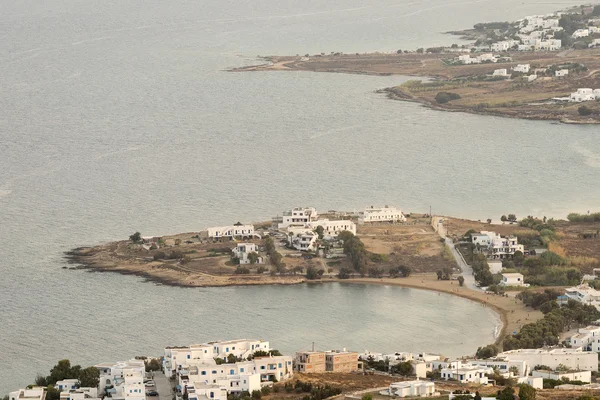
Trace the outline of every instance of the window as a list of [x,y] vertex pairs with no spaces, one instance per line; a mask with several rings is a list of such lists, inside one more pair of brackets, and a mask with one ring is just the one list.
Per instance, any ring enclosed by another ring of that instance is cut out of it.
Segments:
[[210,398],[214,398],[214,392],[210,392]]
[[266,369],[265,368],[265,366],[263,365],[259,368],[262,370]]
[[201,375],[206,375],[206,371],[201,371]]
[[235,373],[234,369],[231,369],[230,371],[230,375],[234,375],[234,371]]
[[240,368],[240,372],[244,372],[244,368]]
[[190,359],[192,357],[189,355],[187,355],[187,359]]
[[214,370],[213,369],[212,374],[217,374],[217,372],[218,371]]
[[282,368],[282,363],[279,363],[278,366],[278,368]]

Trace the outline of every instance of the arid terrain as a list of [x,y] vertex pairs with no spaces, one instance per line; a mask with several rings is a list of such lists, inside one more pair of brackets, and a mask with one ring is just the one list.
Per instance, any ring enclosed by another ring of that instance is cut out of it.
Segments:
[[[600,88],[600,49],[588,49],[545,52],[518,52],[502,53],[503,57],[511,58],[509,62],[457,65],[450,61],[459,54],[402,53],[398,54],[343,54],[306,57],[268,57],[266,64],[235,69],[232,71],[304,71],[378,75],[402,75],[434,79],[421,82],[411,81],[406,84],[383,90],[393,99],[418,102],[432,108],[448,111],[457,111],[517,118],[552,120],[573,123],[600,123],[600,104],[596,102],[584,102],[593,111],[592,115],[582,116],[577,112],[582,103],[552,102],[551,98],[568,96],[579,88]],[[518,75],[509,79],[489,80],[495,69],[510,69],[518,64],[530,64],[532,70],[553,67],[545,74],[539,73],[538,79],[530,82]],[[571,71],[568,76],[557,78],[550,71],[554,69],[581,63],[586,69],[580,72]],[[434,99],[439,92],[454,92],[461,98],[441,104]]]

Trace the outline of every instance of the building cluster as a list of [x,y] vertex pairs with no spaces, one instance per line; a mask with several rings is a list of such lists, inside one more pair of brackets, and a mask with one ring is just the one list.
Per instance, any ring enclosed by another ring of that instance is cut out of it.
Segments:
[[293,375],[292,356],[275,356],[268,354],[272,349],[267,341],[242,339],[238,340],[211,342],[183,347],[168,347],[164,349],[163,366],[166,375],[176,380],[178,391],[199,400],[203,396],[210,399],[221,400],[227,400],[227,394],[258,390],[275,382],[289,380]]

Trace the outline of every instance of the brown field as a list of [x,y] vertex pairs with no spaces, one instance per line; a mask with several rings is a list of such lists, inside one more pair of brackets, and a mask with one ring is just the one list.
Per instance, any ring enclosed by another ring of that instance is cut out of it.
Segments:
[[492,231],[506,236],[514,234],[517,232],[522,231],[536,232],[528,228],[519,227],[518,223],[512,224],[508,223],[502,224],[488,224],[484,222],[448,217],[444,217],[444,227],[446,228],[448,236],[456,237],[460,237],[470,230],[479,231]]
[[[556,104],[540,103],[555,97],[564,97],[579,88],[600,88],[600,49],[589,49],[554,52],[514,52],[506,55],[512,57],[512,62],[468,65],[451,65],[446,62],[457,54],[420,54],[416,53],[394,54],[347,54],[310,57],[308,61],[302,61],[300,57],[270,57],[271,64],[239,68],[232,71],[257,71],[261,70],[284,71],[306,71],[377,75],[400,75],[437,78],[444,85],[439,87],[408,86],[404,85],[387,90],[390,97],[395,99],[416,101],[437,109],[496,115],[508,117],[552,120],[581,123],[600,123],[599,115],[591,117],[582,117],[576,112],[581,103],[566,103]],[[528,63],[534,68],[538,68],[569,63],[579,63],[588,66],[588,71],[562,78],[541,77],[531,83],[524,83],[519,80],[452,82],[448,80],[476,76],[491,75],[495,69],[509,69],[519,63]],[[442,105],[436,103],[434,98],[439,91],[449,91],[459,94],[461,98]],[[587,106],[600,113],[600,104],[596,102],[585,102]]]

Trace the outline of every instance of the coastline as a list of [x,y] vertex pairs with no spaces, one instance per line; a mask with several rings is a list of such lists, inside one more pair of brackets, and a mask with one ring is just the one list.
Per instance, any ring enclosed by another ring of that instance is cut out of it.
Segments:
[[[319,55],[310,57],[272,56],[259,57],[259,64],[228,69],[229,72],[294,71],[337,73],[356,75],[389,76],[393,75],[420,78],[430,84],[411,85],[407,83],[374,91],[378,93],[386,93],[388,98],[393,100],[415,102],[435,111],[460,112],[478,115],[530,120],[537,120],[571,124],[600,124],[598,113],[587,116],[577,112],[581,103],[557,102],[551,99],[564,97],[581,87],[596,87],[600,79],[599,49],[534,52],[502,52],[503,60],[493,63],[455,65],[451,61],[457,53],[410,53],[394,54],[372,53],[359,54]],[[551,67],[553,65],[582,63],[590,72],[574,73],[566,78],[557,79],[547,73],[530,82],[520,75],[506,79],[488,79],[493,71],[504,69],[509,71],[518,63]],[[458,99],[440,103],[436,102],[436,94],[448,90],[459,95]],[[586,102],[587,107],[598,108],[591,102]]]
[[75,252],[80,249],[75,249],[66,255],[69,263],[78,265],[72,269],[81,269],[90,272],[110,272],[141,277],[147,282],[183,288],[214,287],[243,286],[276,285],[317,284],[339,283],[395,286],[430,291],[452,295],[476,302],[490,308],[498,315],[501,325],[500,329],[495,338],[494,344],[499,347],[507,335],[515,331],[519,331],[524,324],[534,322],[544,316],[541,312],[526,307],[511,294],[506,297],[474,291],[466,287],[460,287],[456,281],[445,281],[437,280],[436,274],[431,273],[415,274],[405,278],[360,278],[340,279],[332,276],[324,277],[320,280],[307,280],[304,275],[279,277],[254,276],[224,277],[217,281],[211,279],[211,283],[199,281],[197,277],[183,282],[176,277],[168,277],[172,272],[163,276],[142,271],[123,268],[113,268],[86,264]]

